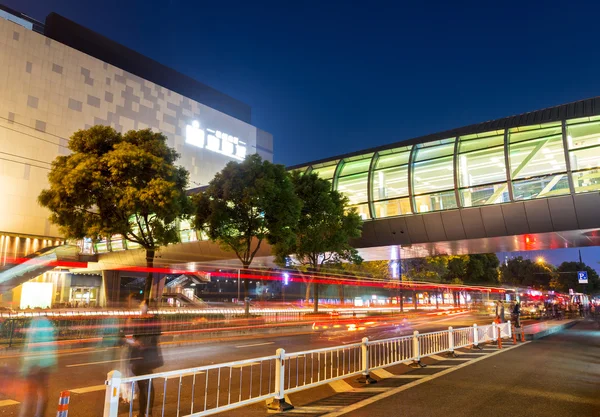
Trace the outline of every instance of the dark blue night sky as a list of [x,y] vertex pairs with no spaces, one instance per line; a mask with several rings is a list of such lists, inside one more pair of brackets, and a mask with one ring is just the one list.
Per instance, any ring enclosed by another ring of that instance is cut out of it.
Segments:
[[49,12],[54,11],[251,105],[253,110],[253,124],[272,133],[275,139],[275,161],[287,165],[295,165],[326,157],[585,98],[600,95],[600,55],[598,51],[599,2],[555,1],[454,2],[346,1],[162,1],[0,0],[5,4],[42,21]]

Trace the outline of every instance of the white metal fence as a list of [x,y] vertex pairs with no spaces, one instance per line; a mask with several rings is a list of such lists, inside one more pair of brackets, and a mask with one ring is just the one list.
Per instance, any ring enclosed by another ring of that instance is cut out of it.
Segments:
[[[104,417],[131,416],[141,408],[150,408],[154,416],[203,416],[218,413],[249,404],[272,399],[279,408],[285,403],[285,395],[341,379],[361,374],[367,380],[372,370],[406,362],[420,362],[421,358],[446,352],[453,353],[455,349],[496,341],[498,337],[507,338],[512,337],[511,323],[469,327],[421,334],[417,331],[410,336],[371,341],[365,338],[359,343],[287,354],[284,349],[278,349],[275,355],[232,362],[138,376],[124,377],[117,371],[109,372],[106,386]],[[123,398],[126,404],[119,404]]]

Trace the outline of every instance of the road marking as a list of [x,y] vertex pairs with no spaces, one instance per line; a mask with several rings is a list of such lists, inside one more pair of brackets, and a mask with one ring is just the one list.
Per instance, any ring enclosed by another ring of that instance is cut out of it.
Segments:
[[1,401],[0,402],[0,407],[10,406],[11,405],[16,405],[20,403],[18,401],[10,400],[3,400]]
[[466,355],[480,355],[478,356],[486,355],[492,352],[493,351],[488,351],[484,352],[459,352],[458,354],[459,356]]
[[345,381],[343,380],[338,380],[334,381],[329,383],[329,384],[332,389],[336,392],[345,392],[352,391],[353,387]]
[[438,369],[451,368],[457,366],[455,365],[427,365],[427,368],[434,369]]
[[287,411],[286,413],[318,413],[334,411],[338,407],[334,406],[305,406],[301,407],[298,407]]
[[418,379],[426,377],[430,375],[408,374],[404,374],[402,375],[393,375],[390,377],[388,378],[401,379]]
[[384,369],[375,369],[377,370],[372,370],[371,372],[380,378],[389,378],[394,376],[394,374],[393,374],[388,371]]
[[347,414],[356,410],[367,406],[381,400],[399,393],[408,389],[426,382],[440,377],[490,357],[524,345],[531,342],[527,341],[519,345],[492,353],[452,367],[451,368],[417,380],[374,396],[333,412],[320,417],[338,417],[342,415]]
[[120,362],[137,360],[144,359],[141,357],[135,357],[137,358],[132,358],[113,360],[101,361],[85,363],[77,364],[66,365],[67,368],[73,367],[77,367],[93,365],[99,364]]
[[106,390],[106,385],[96,385],[98,386],[93,386],[68,390],[71,392],[77,394],[83,394],[91,392]]
[[472,359],[470,358],[459,358],[443,357],[436,355],[432,355],[428,357],[430,357],[438,361],[467,361]]
[[241,348],[250,347],[266,345],[274,344],[276,342],[263,342],[265,343],[261,343],[251,344],[246,345],[234,346],[237,348]]

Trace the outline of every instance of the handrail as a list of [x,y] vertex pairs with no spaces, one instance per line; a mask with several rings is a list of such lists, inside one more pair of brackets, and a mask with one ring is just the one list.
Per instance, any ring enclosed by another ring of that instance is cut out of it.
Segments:
[[[124,377],[117,371],[111,371],[106,382],[104,417],[117,417],[121,393],[126,391],[130,405],[129,416],[133,415],[133,400],[136,382],[148,390],[146,398],[150,397],[151,386],[154,380],[163,380],[162,405],[161,415],[165,415],[165,406],[177,409],[177,415],[202,416],[214,414],[271,398],[270,408],[281,412],[294,407],[286,402],[286,395],[323,384],[361,374],[360,380],[367,383],[374,381],[369,374],[373,370],[411,361],[421,366],[421,358],[447,352],[453,354],[455,349],[512,337],[512,325],[508,323],[459,328],[420,334],[417,330],[412,335],[371,341],[366,337],[359,343],[288,353],[283,349],[278,349],[275,355],[137,376]],[[182,404],[181,389],[187,385],[192,386],[190,403]],[[167,404],[167,397],[176,402]]]

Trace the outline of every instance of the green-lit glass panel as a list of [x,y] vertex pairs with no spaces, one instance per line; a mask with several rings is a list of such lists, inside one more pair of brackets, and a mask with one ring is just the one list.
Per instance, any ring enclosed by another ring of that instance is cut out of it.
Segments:
[[441,210],[457,208],[456,200],[454,191],[446,191],[427,195],[415,196],[415,207],[418,213],[423,213],[433,211],[437,211]]
[[567,174],[558,174],[516,181],[513,181],[513,194],[515,200],[526,200],[536,198],[557,196],[570,193]]
[[478,139],[473,139],[467,140],[463,137],[460,138],[459,147],[459,153],[462,153],[477,150],[485,149],[495,147],[503,147],[504,143],[504,134]]
[[515,143],[539,138],[555,136],[562,136],[562,127],[560,123],[554,124],[550,127],[546,127],[542,128],[537,126],[529,126],[512,129],[509,132],[509,141],[511,144]]
[[583,123],[567,126],[567,139],[568,147],[570,150],[587,147],[596,146],[600,146],[600,122],[594,122],[590,123]]
[[575,190],[576,193],[582,193],[596,191],[600,191],[600,169],[592,169],[584,171],[581,172],[573,173],[572,177]]
[[404,215],[412,214],[409,197],[405,198],[401,198],[377,202],[374,203],[375,215],[376,218],[381,218]]
[[431,159],[439,158],[444,156],[453,155],[454,151],[454,140],[452,142],[434,146],[428,146],[428,144],[424,144],[416,150],[416,154],[415,161],[423,161]]
[[507,185],[506,183],[483,185],[459,190],[462,207],[468,207],[509,202],[509,197]]
[[419,194],[429,193],[437,191],[454,189],[453,162],[453,157],[449,156],[438,159],[414,163],[413,178],[413,194]]
[[525,178],[553,173],[562,172],[566,170],[566,166],[563,147],[562,135],[554,135],[537,139],[517,143],[513,144],[511,138],[510,153],[510,160],[512,176],[513,179]]
[[504,153],[504,147],[496,147],[494,148],[479,150],[466,153],[459,155],[458,165],[459,169],[459,187],[470,187],[485,184],[506,181],[506,171]]
[[402,166],[376,170],[373,174],[372,200],[378,200],[402,196],[408,196],[409,191],[408,186],[408,165]]
[[321,166],[313,166],[311,172],[314,173],[318,174],[321,178],[325,179],[332,180],[337,166],[337,163],[335,163],[331,165]]
[[346,196],[347,196],[351,205],[366,202],[368,201],[367,196],[367,187],[368,175],[367,171],[362,173],[341,177],[337,180],[337,190]]
[[408,164],[410,156],[410,151],[402,151],[398,152],[384,155],[379,155],[374,169],[379,169]]
[[571,170],[574,171],[585,169],[589,169],[593,168],[600,167],[600,146],[596,147],[584,149],[569,151],[571,166]]
[[372,155],[371,156],[367,156],[363,159],[356,160],[352,161],[344,161],[341,169],[339,175],[339,177],[360,173],[368,171],[370,166]]

